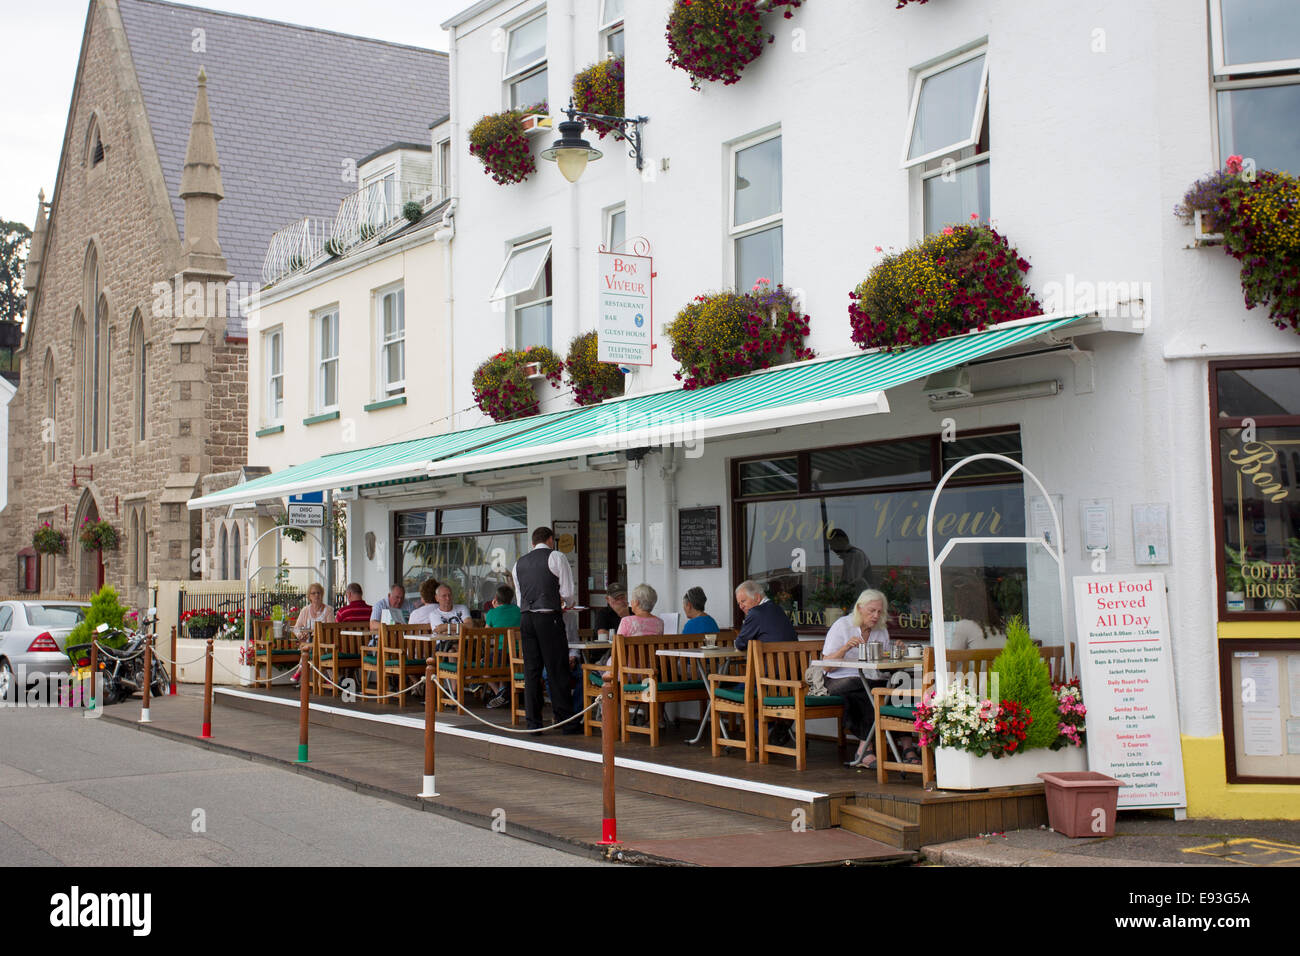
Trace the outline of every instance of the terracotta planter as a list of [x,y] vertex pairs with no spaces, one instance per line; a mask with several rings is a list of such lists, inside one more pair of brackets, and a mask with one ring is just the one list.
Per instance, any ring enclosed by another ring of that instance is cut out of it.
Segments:
[[1119,780],[1097,772],[1046,772],[1037,774],[1044,782],[1051,829],[1070,837],[1113,837],[1119,789],[1124,785]]
[[1070,746],[1059,750],[1038,749],[1015,755],[996,759],[990,756],[980,757],[966,751],[941,747],[935,749],[936,781],[940,790],[971,790],[1039,783],[1039,773],[1056,772],[1086,771],[1087,760],[1084,748]]

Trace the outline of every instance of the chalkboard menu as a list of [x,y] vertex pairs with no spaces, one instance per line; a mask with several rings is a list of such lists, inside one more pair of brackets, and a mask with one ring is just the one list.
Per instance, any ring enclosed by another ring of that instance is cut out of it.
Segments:
[[685,508],[679,510],[678,520],[678,568],[721,568],[720,506],[713,507]]

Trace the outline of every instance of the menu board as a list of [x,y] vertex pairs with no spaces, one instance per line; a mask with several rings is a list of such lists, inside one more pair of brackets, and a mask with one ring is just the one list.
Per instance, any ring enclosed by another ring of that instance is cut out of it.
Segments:
[[1076,615],[1090,768],[1124,782],[1119,794],[1119,808],[1186,807],[1186,799],[1169,630],[1164,574],[1080,576],[1074,578]]
[[720,506],[679,509],[678,518],[678,547],[680,568],[721,568],[721,539]]

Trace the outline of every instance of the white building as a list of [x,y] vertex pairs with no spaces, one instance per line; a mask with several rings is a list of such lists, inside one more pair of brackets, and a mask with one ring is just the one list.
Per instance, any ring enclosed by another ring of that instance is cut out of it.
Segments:
[[[1272,20],[1297,16],[1260,0],[1056,3],[975,0],[895,9],[890,4],[807,3],[791,17],[768,16],[774,40],[733,85],[700,82],[665,64],[669,0],[483,0],[444,24],[450,33],[452,112],[446,128],[455,201],[451,312],[454,431],[416,449],[375,452],[375,468],[282,477],[301,489],[359,486],[348,552],[372,593],[390,577],[447,572],[473,543],[475,556],[456,572],[468,591],[494,580],[490,555],[524,548],[524,530],[546,523],[575,535],[581,603],[599,603],[609,578],[650,583],[676,612],[681,593],[698,584],[710,597],[709,611],[725,626],[737,619],[731,588],[748,576],[763,581],[810,634],[822,627],[823,576],[843,582],[845,562],[828,545],[837,527],[870,561],[869,581],[897,572],[913,584],[908,614],[890,623],[896,634],[928,633],[923,515],[938,478],[953,460],[994,449],[1022,460],[1060,498],[1068,576],[1091,573],[1093,556],[1084,549],[1081,502],[1109,507],[1107,572],[1135,569],[1134,505],[1167,504],[1171,542],[1166,574],[1189,811],[1202,816],[1295,816],[1300,756],[1248,754],[1226,669],[1239,649],[1283,660],[1300,650],[1295,600],[1225,599],[1224,546],[1294,577],[1300,455],[1288,462],[1285,443],[1300,439],[1300,341],[1243,307],[1236,265],[1170,213],[1194,181],[1235,154],[1300,173],[1300,146],[1290,131],[1300,95],[1300,28],[1270,29]],[[850,342],[847,295],[890,248],[900,249],[951,221],[988,217],[1033,264],[1027,280],[1051,314],[1084,318],[984,334],[908,376],[890,364],[887,376]],[[562,352],[572,336],[597,326],[597,248],[644,236],[654,256],[655,364],[628,375],[626,397],[584,411],[547,386],[542,416],[493,426],[471,406],[471,375],[490,354],[536,341],[538,306],[548,306],[550,343]],[[626,115],[647,115],[641,171],[607,138],[603,157],[572,186],[546,161],[521,185],[496,186],[467,152],[465,132],[482,115],[530,99],[543,83],[557,120],[573,75],[613,46],[626,49]],[[758,275],[798,288],[819,359],[690,393],[677,390],[670,343],[661,331],[681,306],[711,289],[746,287]],[[1012,552],[985,553],[953,599],[970,602],[968,617],[1043,606],[1037,570]],[[1016,474],[985,473],[959,491],[936,525],[941,538],[983,518],[1013,533],[1027,528],[1026,493]],[[550,267],[527,293],[491,302],[496,280],[512,255],[549,241]],[[972,398],[932,407],[923,378],[930,371],[964,365]],[[1264,445],[1251,473],[1227,459],[1245,417],[1257,416]],[[1254,498],[1251,481],[1264,457],[1275,454],[1276,494]],[[676,539],[684,513],[693,535],[688,565]],[[1006,593],[1004,579],[1028,580],[1027,597]]]

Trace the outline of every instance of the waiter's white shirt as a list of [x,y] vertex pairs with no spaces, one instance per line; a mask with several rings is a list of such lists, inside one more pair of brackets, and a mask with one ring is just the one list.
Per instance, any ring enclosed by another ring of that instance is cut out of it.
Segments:
[[[565,605],[574,604],[576,591],[571,569],[565,556],[556,549],[549,549],[550,553],[548,560],[548,568],[558,578],[560,598]],[[522,611],[560,611],[560,608],[535,608],[525,607],[523,594],[518,582],[517,563],[511,568],[511,575]],[[547,549],[547,544],[541,543],[534,546],[532,550]]]

